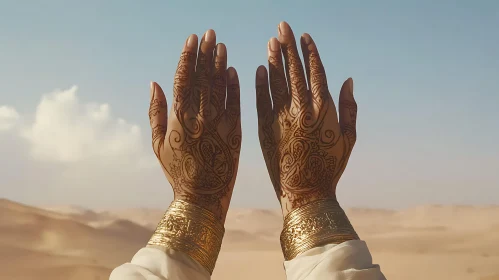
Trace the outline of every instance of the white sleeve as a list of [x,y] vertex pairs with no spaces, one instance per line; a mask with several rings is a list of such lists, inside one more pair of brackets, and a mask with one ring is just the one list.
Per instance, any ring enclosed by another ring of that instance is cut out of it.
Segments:
[[149,246],[139,250],[135,255],[130,263],[126,263],[114,269],[111,274],[109,280],[208,280],[211,278],[209,272],[202,266],[184,253],[165,248],[154,246]]
[[303,280],[307,279],[312,280],[387,280],[382,273],[379,266],[372,263],[372,258],[365,242],[360,240],[351,240],[337,245],[331,244],[311,249],[299,255],[295,258],[289,261],[284,262],[284,266],[286,271],[287,280]]

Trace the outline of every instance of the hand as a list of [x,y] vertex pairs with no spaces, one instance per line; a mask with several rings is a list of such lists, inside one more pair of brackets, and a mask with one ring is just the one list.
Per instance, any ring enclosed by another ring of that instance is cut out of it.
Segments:
[[[353,82],[351,78],[345,81],[340,92],[339,123],[335,106],[328,89],[326,75],[316,46],[310,35],[304,34],[301,38],[301,45],[305,66],[304,72],[292,31],[287,23],[283,22],[279,25],[279,39],[273,38],[268,43],[269,76],[264,66],[259,67],[256,74],[256,88],[260,143],[272,183],[279,198],[284,215],[301,206],[313,201],[326,198],[335,198],[336,186],[345,168],[356,139],[356,124],[357,106],[353,96]],[[271,100],[269,92],[269,77],[270,83]],[[284,56],[285,68],[283,64],[282,56]]]
[[173,189],[175,199],[183,199],[213,212],[223,223],[227,213],[237,173],[241,142],[240,101],[239,83],[236,70],[232,67],[227,69],[227,55],[225,45],[221,43],[216,46],[216,36],[214,30],[208,30],[201,40],[199,51],[197,53],[198,37],[192,34],[187,40],[182,52],[174,80],[173,99],[173,109],[168,119],[166,98],[160,86],[153,82],[151,86],[151,100],[149,114],[152,131],[152,141],[153,149]]

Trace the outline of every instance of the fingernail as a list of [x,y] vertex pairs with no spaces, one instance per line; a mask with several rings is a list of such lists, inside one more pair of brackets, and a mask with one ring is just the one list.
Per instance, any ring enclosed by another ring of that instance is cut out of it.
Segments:
[[215,39],[215,33],[214,31],[210,29],[211,30],[209,30],[205,33],[204,38],[206,42],[213,42]]
[[221,43],[217,45],[217,48],[216,53],[218,57],[222,57],[222,58],[224,57],[226,52],[226,48],[224,44]]
[[197,36],[193,34],[189,36],[187,40],[186,45],[189,48],[196,48],[197,42]]
[[287,23],[283,21],[283,22],[280,23],[278,29],[279,33],[283,35],[287,35],[290,34],[290,27]]
[[262,65],[258,67],[257,72],[257,76],[260,80],[261,79],[265,78],[266,72],[265,66]]
[[154,93],[154,82],[151,81],[150,84],[150,97],[151,101],[152,101]]
[[274,37],[270,39],[270,45],[269,43],[270,49],[270,50],[274,52],[279,51],[280,45],[279,41]]
[[236,77],[236,72],[234,68],[232,67],[231,66],[228,70],[228,76],[231,81],[235,79]]
[[302,36],[304,44],[308,45],[312,43],[312,39],[310,35],[306,33],[305,32]]

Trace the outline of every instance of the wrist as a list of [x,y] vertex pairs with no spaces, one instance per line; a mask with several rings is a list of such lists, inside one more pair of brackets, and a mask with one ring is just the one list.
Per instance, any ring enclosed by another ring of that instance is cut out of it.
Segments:
[[185,194],[187,193],[178,194],[174,193],[174,201],[183,201],[201,208],[213,214],[222,225],[224,226],[227,214],[228,206],[230,202],[230,195],[227,200],[227,198],[210,197],[209,195],[198,194]]
[[310,249],[329,244],[338,244],[346,241],[359,239],[348,218],[336,199],[333,198],[329,199],[324,199],[315,201],[295,209],[287,214],[284,219],[284,226],[280,238],[282,250],[286,261],[294,258],[298,255]]
[[221,246],[224,233],[224,229],[223,225],[217,217],[211,212],[192,203],[177,199],[174,200],[158,225],[156,230],[147,245],[152,245],[166,247],[186,254],[199,263],[211,274],[212,274]]
[[290,213],[297,209],[301,208],[307,205],[316,203],[318,201],[326,200],[330,200],[337,201],[336,193],[332,191],[324,191],[320,193],[300,194],[286,194],[286,196],[281,198],[281,208],[284,219]]

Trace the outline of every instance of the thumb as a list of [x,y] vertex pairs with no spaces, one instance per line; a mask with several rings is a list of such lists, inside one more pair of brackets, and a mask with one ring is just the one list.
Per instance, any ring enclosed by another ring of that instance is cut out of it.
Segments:
[[347,138],[350,145],[350,150],[356,142],[356,130],[357,108],[357,104],[354,98],[353,93],[353,81],[351,77],[344,82],[340,92],[339,105],[339,121],[341,128],[342,132]]
[[164,141],[166,135],[168,119],[167,110],[167,103],[166,98],[163,91],[159,85],[155,82],[151,82],[150,88],[151,94],[151,98],[149,111],[149,115],[150,123],[152,131],[152,146],[155,153],[158,158],[161,149],[162,149]]

